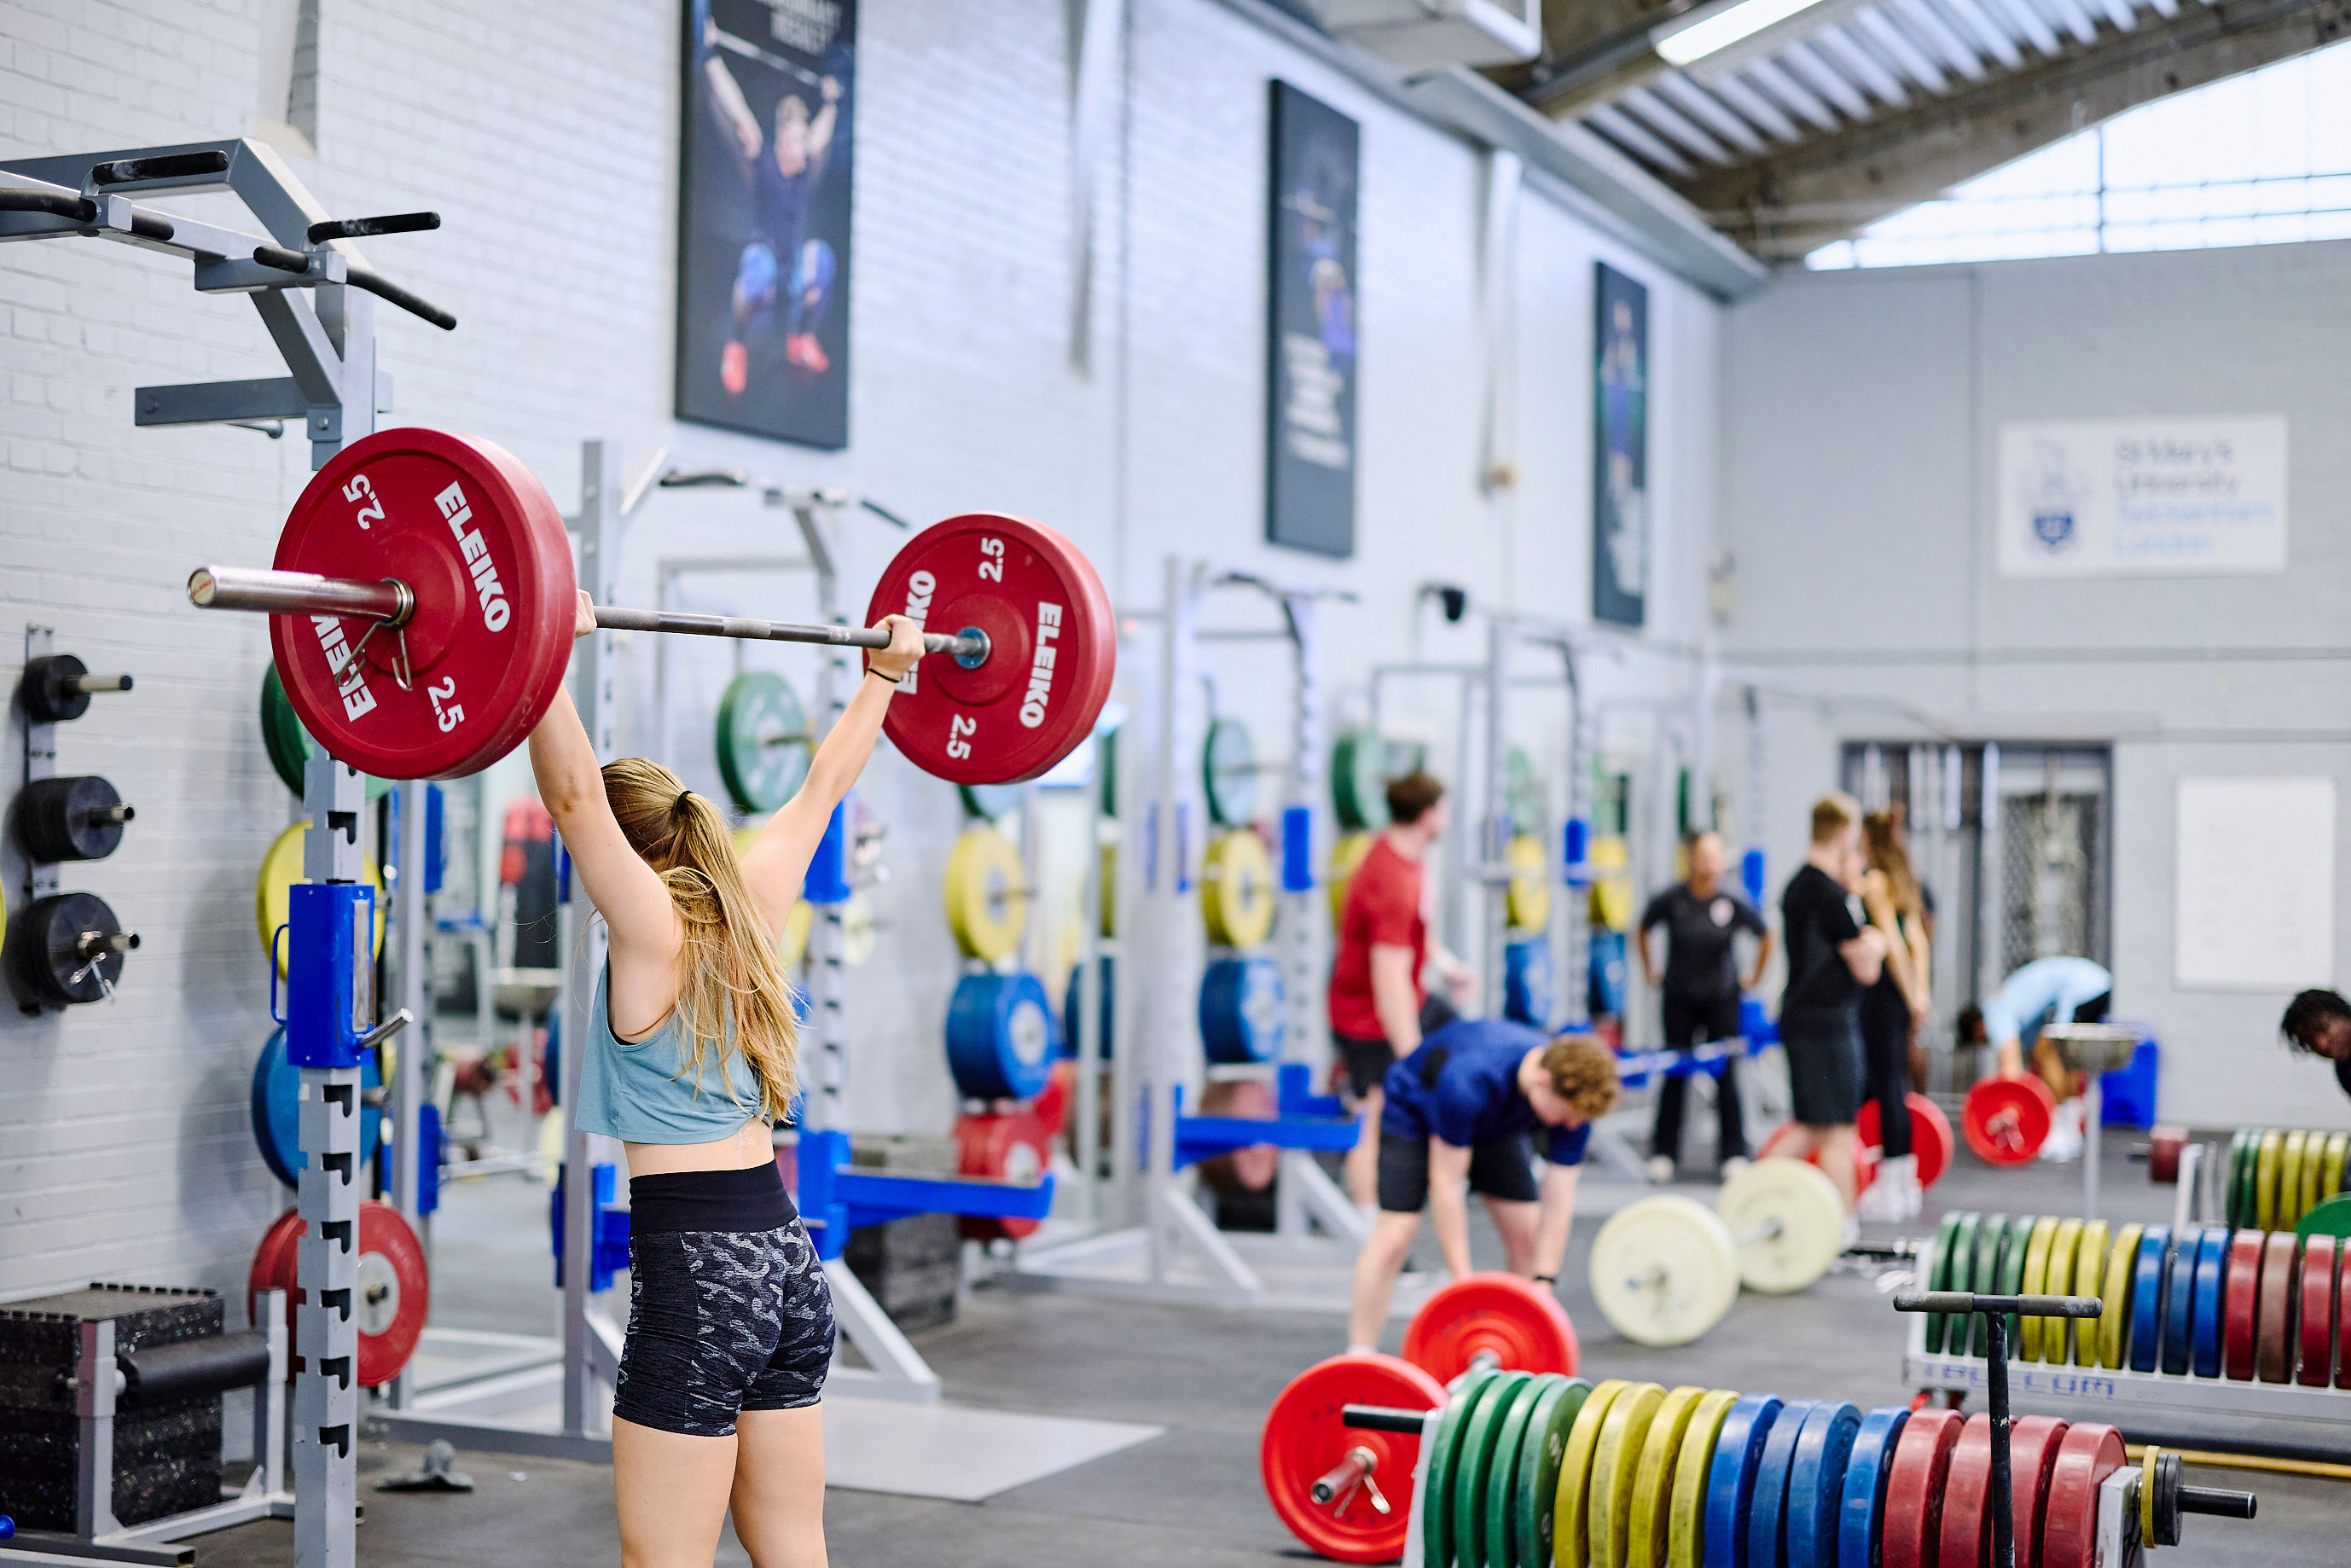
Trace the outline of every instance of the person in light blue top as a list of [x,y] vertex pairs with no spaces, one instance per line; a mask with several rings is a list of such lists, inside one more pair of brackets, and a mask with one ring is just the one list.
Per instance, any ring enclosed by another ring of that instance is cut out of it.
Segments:
[[[573,1112],[577,1128],[623,1141],[630,1172],[631,1317],[613,1389],[612,1458],[622,1563],[645,1566],[712,1562],[730,1509],[737,1538],[755,1563],[822,1568],[824,1470],[820,1397],[836,1338],[827,1281],[776,1166],[770,1126],[787,1116],[796,1084],[796,1018],[777,942],[830,820],[869,759],[893,691],[924,653],[919,626],[890,615],[887,647],[871,653],[868,674],[814,756],[799,792],[767,821],[739,858],[719,809],[651,760],[625,758],[601,768],[572,702],[562,689],[528,739],[536,782],[587,894],[608,928],[608,961],[596,987]],[[580,593],[574,635],[594,632],[593,605]]]
[[2030,1034],[2032,1071],[2042,1078],[2060,1103],[2060,1113],[2042,1150],[2043,1158],[2065,1161],[2079,1155],[2083,1135],[2082,1083],[2069,1071],[2055,1047],[2039,1037],[2046,1022],[2105,1022],[2112,1006],[2112,976],[2105,967],[2082,956],[2054,956],[2036,959],[2011,972],[1993,994],[1962,1010],[1956,1022],[1960,1042],[1994,1047],[1996,1074],[2012,1079],[2025,1074],[2025,1040]]

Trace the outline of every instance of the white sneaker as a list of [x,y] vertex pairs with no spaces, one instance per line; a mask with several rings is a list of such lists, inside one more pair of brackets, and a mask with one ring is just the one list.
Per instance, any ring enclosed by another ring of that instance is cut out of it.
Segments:
[[2082,1132],[2061,1119],[2053,1124],[2037,1155],[2041,1161],[2052,1163],[2069,1163],[2081,1157],[2085,1147],[2085,1138]]
[[1903,1195],[1898,1182],[1882,1170],[1877,1179],[1859,1195],[1855,1213],[1856,1218],[1873,1223],[1897,1222],[1903,1218]]
[[1897,1220],[1916,1218],[1923,1212],[1923,1191],[1917,1176],[1916,1155],[1888,1159],[1882,1164],[1877,1185],[1891,1187],[1898,1212],[1895,1217]]
[[1735,1178],[1750,1167],[1750,1162],[1746,1156],[1732,1156],[1722,1161],[1720,1165],[1720,1179],[1726,1182]]
[[1658,1155],[1651,1156],[1646,1165],[1646,1176],[1651,1185],[1666,1185],[1673,1179],[1676,1170],[1675,1162],[1668,1156]]

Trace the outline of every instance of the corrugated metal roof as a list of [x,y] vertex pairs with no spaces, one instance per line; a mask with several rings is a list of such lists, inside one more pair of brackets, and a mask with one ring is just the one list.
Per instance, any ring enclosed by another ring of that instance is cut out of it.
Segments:
[[1685,70],[1667,70],[1581,111],[1583,124],[1668,180],[1687,180],[1706,165],[1726,167],[1862,124],[1882,113],[1983,84],[2137,27],[2147,16],[2168,19],[2179,13],[2181,0],[1876,0],[1858,8],[1823,5],[1819,26],[1787,30],[1770,49],[1718,72],[1700,61]]

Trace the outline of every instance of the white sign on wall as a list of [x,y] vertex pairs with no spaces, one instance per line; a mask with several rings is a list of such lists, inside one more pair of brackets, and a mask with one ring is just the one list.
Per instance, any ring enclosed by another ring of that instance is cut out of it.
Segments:
[[2335,947],[2335,787],[2332,779],[2323,778],[2184,779],[2179,781],[2176,850],[2175,974],[2180,988],[2279,990],[2333,985]]
[[2287,420],[2278,414],[2005,423],[2001,426],[1996,505],[1999,573],[2006,577],[2103,576],[2279,572],[2286,567]]

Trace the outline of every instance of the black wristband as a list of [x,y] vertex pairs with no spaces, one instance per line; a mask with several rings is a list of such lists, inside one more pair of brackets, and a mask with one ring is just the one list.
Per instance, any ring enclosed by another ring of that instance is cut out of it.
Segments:
[[1557,1275],[1547,1275],[1538,1274],[1531,1277],[1534,1281],[1539,1282],[1556,1284],[1557,1281]]
[[874,667],[869,665],[865,672],[867,675],[883,679],[889,684],[894,686],[902,677],[891,676]]

